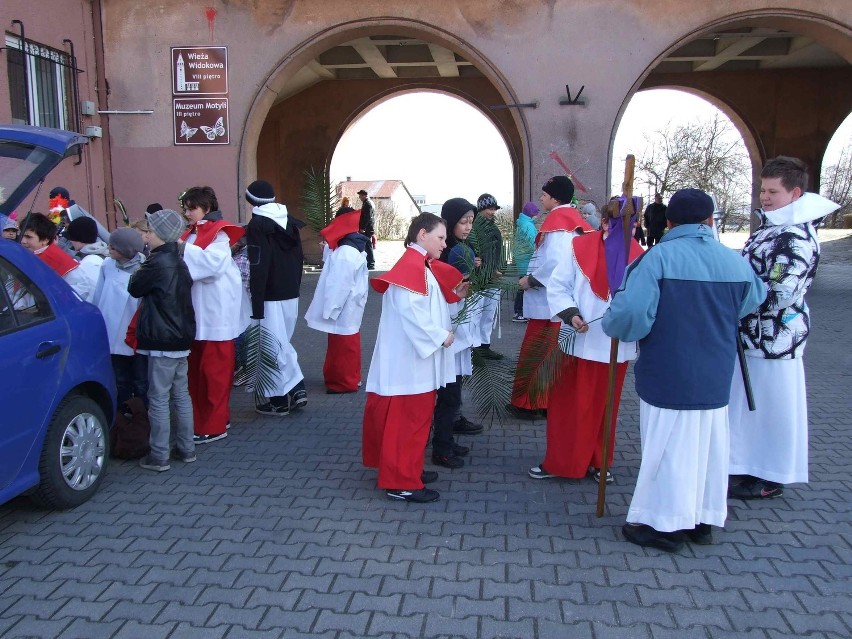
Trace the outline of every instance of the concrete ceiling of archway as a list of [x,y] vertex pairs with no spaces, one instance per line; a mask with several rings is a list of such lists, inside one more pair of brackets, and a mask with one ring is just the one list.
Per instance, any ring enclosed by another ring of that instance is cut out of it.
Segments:
[[277,103],[319,82],[338,80],[357,80],[400,79],[421,80],[436,78],[483,77],[482,73],[471,62],[440,44],[425,41],[416,37],[403,35],[369,35],[350,40],[325,50],[298,70],[278,92]]

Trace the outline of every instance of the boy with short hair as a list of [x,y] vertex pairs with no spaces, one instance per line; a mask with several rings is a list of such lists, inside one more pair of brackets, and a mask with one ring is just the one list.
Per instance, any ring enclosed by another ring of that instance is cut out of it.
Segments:
[[808,419],[803,354],[810,327],[809,310],[804,297],[816,273],[820,252],[819,243],[812,222],[836,210],[838,205],[814,193],[806,193],[808,179],[807,166],[797,158],[780,156],[768,161],[761,174],[761,195],[760,225],[748,239],[742,252],[756,274],[769,287],[766,299],[754,312],[741,319],[739,337],[745,350],[756,408],[754,412],[749,411],[739,372],[734,375],[729,409],[730,429],[730,497],[738,499],[769,499],[783,496],[783,483],[808,482]]
[[137,352],[148,355],[148,382],[149,418],[151,429],[149,455],[140,460],[140,467],[160,473],[169,470],[170,413],[169,408],[170,395],[174,403],[177,427],[176,434],[176,457],[187,464],[196,461],[193,433],[193,409],[189,394],[187,373],[189,350],[195,336],[195,317],[191,297],[192,280],[187,266],[181,258],[177,241],[184,229],[183,218],[174,210],[163,210],[147,215],[148,229],[145,233],[145,239],[151,250],[150,256],[129,280],[128,291],[133,297],[141,298],[138,321],[136,326]]
[[46,216],[40,213],[33,213],[24,218],[21,244],[36,255],[66,281],[83,300],[90,302],[96,282],[81,268],[79,263],[64,251],[54,242],[57,232],[57,226]]

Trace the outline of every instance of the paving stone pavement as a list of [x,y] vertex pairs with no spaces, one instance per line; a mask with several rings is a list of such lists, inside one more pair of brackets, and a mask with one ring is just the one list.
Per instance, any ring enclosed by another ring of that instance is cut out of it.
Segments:
[[[813,310],[813,331],[806,357],[811,424],[811,483],[787,488],[785,499],[762,503],[731,502],[726,530],[715,532],[715,546],[689,546],[676,555],[629,545],[620,534],[639,466],[638,405],[631,377],[625,387],[606,517],[595,518],[596,485],[590,481],[531,481],[525,471],[540,461],[544,448],[544,422],[494,424],[479,436],[462,438],[472,448],[467,466],[455,471],[439,469],[441,500],[425,506],[391,502],[375,486],[375,473],[360,464],[360,423],[365,394],[330,396],[323,393],[321,374],[325,337],[300,324],[294,336],[309,391],[307,408],[283,419],[255,415],[249,394],[234,390],[229,438],[198,449],[198,462],[155,475],[130,462],[113,463],[100,493],[88,503],[69,512],[44,512],[22,497],[0,507],[0,637],[7,638],[362,638],[684,638],[852,637],[851,577],[852,421],[849,315],[852,310],[852,237],[825,244],[823,263],[808,298]],[[511,304],[505,301],[501,339],[493,339],[495,349],[515,352],[524,327],[508,322]],[[365,377],[377,325],[379,298],[372,293],[363,329]],[[301,304],[303,312],[311,298],[317,275],[306,275]]]

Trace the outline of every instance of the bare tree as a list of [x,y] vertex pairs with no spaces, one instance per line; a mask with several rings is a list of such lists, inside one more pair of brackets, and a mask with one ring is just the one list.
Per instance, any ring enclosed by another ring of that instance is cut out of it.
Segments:
[[393,201],[383,200],[376,203],[375,208],[375,229],[377,238],[383,240],[397,240],[404,239],[405,233],[407,229],[409,221],[404,219],[400,214],[397,206]]
[[742,138],[726,118],[717,113],[712,118],[679,125],[669,124],[645,136],[646,150],[636,165],[637,183],[647,185],[649,192],[658,193],[664,196],[682,188],[698,188],[715,195],[722,213],[721,230],[740,230],[747,224],[750,210],[751,173],[749,160]]
[[852,137],[851,137],[842,151],[836,163],[823,168],[821,175],[821,194],[840,205],[840,209],[826,217],[823,225],[827,227],[843,226],[844,216],[852,214]]

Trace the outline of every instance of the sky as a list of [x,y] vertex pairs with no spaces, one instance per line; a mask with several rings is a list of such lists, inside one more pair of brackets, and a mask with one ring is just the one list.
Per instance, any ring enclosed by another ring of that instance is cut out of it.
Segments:
[[[369,110],[345,132],[334,154],[331,165],[331,178],[336,182],[350,177],[354,180],[401,179],[413,195],[425,195],[427,204],[439,204],[453,197],[463,197],[473,202],[483,192],[491,193],[501,205],[511,206],[513,199],[511,160],[503,139],[483,114],[462,100],[441,93],[417,92],[394,97]],[[696,96],[677,90],[657,89],[638,93],[633,97],[622,118],[613,149],[613,192],[619,191],[624,158],[629,151],[640,157],[645,144],[641,133],[663,127],[670,121],[675,124],[712,117],[717,108]],[[826,155],[827,164],[838,155],[843,146],[852,140],[852,113],[833,138]]]

